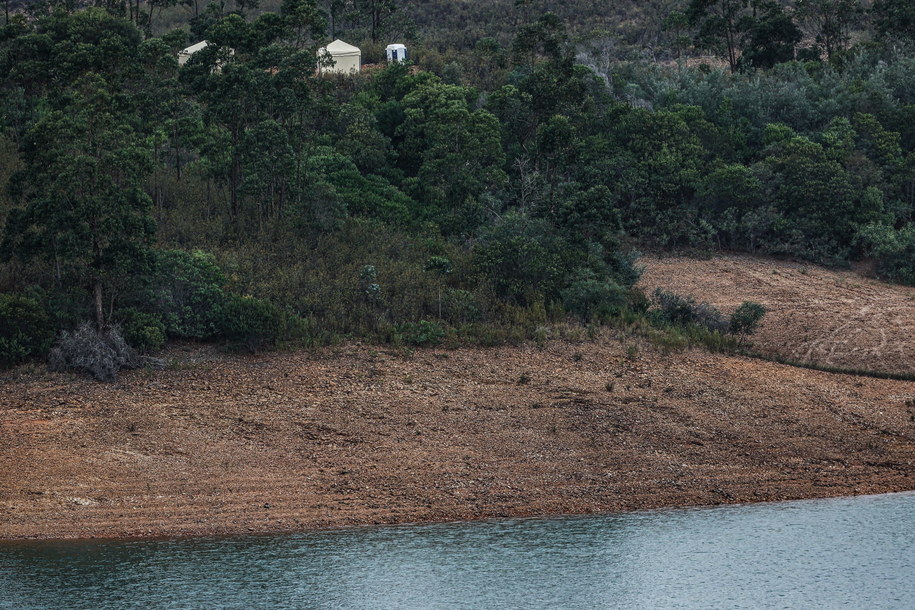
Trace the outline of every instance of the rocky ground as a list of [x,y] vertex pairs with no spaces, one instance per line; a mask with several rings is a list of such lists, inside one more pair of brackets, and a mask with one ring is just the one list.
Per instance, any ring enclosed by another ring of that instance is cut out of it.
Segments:
[[[186,535],[285,531],[338,526],[611,511],[641,508],[791,499],[915,489],[915,383],[825,373],[750,359],[695,351],[666,355],[635,339],[608,334],[589,343],[488,349],[420,350],[411,355],[356,344],[312,353],[277,353],[251,357],[230,356],[200,346],[175,346],[169,355],[175,365],[161,372],[133,371],[111,384],[23,367],[0,376],[0,539]],[[652,262],[645,281],[661,285],[668,276],[676,291],[705,298],[722,290],[729,300],[707,299],[726,307],[750,297],[773,309],[758,341],[763,348],[792,350],[844,364],[886,366],[906,370],[904,359],[871,347],[878,328],[901,355],[911,348],[898,324],[882,323],[905,313],[907,291],[848,274],[753,260],[680,261],[696,274],[674,273],[671,260]],[[813,335],[840,328],[828,318],[838,311],[858,311],[866,332],[832,332],[836,350]],[[791,293],[812,286],[820,296],[822,317],[816,315],[811,299]],[[797,329],[816,324],[808,338],[778,329],[786,323]],[[783,310],[793,303],[803,321]],[[847,338],[855,336],[862,346],[856,353]]]

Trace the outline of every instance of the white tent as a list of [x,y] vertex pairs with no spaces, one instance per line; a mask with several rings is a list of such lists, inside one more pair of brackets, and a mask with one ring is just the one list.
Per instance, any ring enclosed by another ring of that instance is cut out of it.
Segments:
[[[208,41],[204,40],[184,49],[178,53],[178,60],[179,66],[184,66],[191,56],[211,45]],[[218,59],[213,69],[213,73],[220,73],[225,62]],[[234,56],[234,49],[229,49],[229,56]]]
[[179,66],[183,66],[190,58],[195,53],[209,46],[208,41],[204,40],[182,50],[178,54],[178,60]]
[[334,73],[351,74],[360,72],[361,68],[361,50],[338,39],[318,50],[318,59],[323,61],[327,54],[335,62],[331,66],[323,65],[319,67],[320,72],[325,73]]
[[386,47],[386,51],[388,63],[402,63],[408,59],[407,49],[405,45],[401,44],[391,44]]

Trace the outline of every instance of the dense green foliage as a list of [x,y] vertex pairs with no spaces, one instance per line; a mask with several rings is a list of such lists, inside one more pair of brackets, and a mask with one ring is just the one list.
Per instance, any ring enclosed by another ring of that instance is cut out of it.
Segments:
[[[348,335],[410,345],[493,343],[538,337],[544,325],[573,317],[590,324],[648,315],[649,303],[632,288],[638,277],[634,247],[724,248],[796,256],[831,264],[873,256],[887,278],[915,282],[913,211],[915,196],[915,62],[905,2],[875,2],[872,32],[859,29],[861,8],[843,0],[704,0],[620,6],[619,14],[637,15],[644,38],[584,27],[594,8],[533,1],[503,6],[499,18],[458,32],[447,17],[434,21],[443,4],[295,0],[228,3],[188,1],[182,4],[105,2],[85,9],[63,2],[14,16],[0,32],[0,229],[0,292],[30,297],[3,296],[36,325],[33,336],[3,335],[6,364],[45,351],[49,332],[72,330],[91,317],[99,331],[116,322],[135,349],[156,350],[167,339],[222,341],[254,351],[288,341],[320,344]],[[419,69],[397,64],[354,77],[316,77],[316,51],[330,36],[345,34],[377,62],[387,39],[409,40]],[[710,306],[659,294],[662,323],[750,333],[763,313],[750,304],[728,321]],[[176,51],[204,37],[212,43],[179,68]],[[706,58],[693,68],[682,57],[714,51],[726,64]],[[187,29],[166,29],[177,11],[184,11]]]
[[50,346],[53,335],[46,313],[34,299],[18,295],[8,294],[0,294],[0,367],[17,364],[35,355],[43,354]]

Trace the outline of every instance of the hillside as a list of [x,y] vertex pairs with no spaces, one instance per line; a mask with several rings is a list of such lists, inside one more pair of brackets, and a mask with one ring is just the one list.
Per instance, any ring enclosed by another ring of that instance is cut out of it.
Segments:
[[[915,489],[915,385],[908,382],[839,375],[699,351],[666,355],[631,337],[606,334],[590,343],[498,348],[392,352],[356,345],[310,352],[237,357],[198,347],[172,348],[173,367],[160,373],[131,372],[114,385],[20,368],[4,376],[0,405],[0,538],[147,536],[283,531],[318,527],[594,512],[658,507],[775,500]],[[748,297],[765,301],[773,311],[757,342],[761,349],[810,350],[837,363],[857,363],[843,337],[853,337],[868,365],[905,367],[901,358],[879,349],[869,330],[881,323],[883,297],[907,312],[905,290],[888,289],[852,274],[753,259],[726,258],[718,261],[651,260],[645,281],[699,294],[728,289],[726,306]],[[912,348],[899,326],[885,341],[901,352]],[[850,311],[861,328],[829,323],[828,317]],[[807,324],[808,335],[789,339]]]
[[660,288],[712,303],[725,311],[730,311],[745,300],[758,301],[769,309],[753,342],[756,350],[763,354],[796,362],[848,369],[905,374],[915,373],[915,288],[886,283],[851,270],[837,270],[799,262],[779,261],[748,256],[721,256],[704,260],[674,257],[644,259],[646,270],[640,284],[647,292]]
[[[656,47],[657,19],[676,3],[542,2],[497,3],[391,2],[191,2],[160,14],[125,2],[87,8],[81,0],[8,22],[0,42],[0,537],[147,535],[260,531],[353,524],[577,512],[911,489],[913,392],[911,383],[842,376],[701,352],[671,353],[677,346],[737,344],[692,324],[701,317],[644,300],[634,248],[746,251],[841,265],[870,261],[882,278],[915,285],[915,61],[906,0],[879,2],[865,15],[827,3],[818,7],[840,21],[840,35],[823,50],[780,4],[739,7],[740,49],[711,13],[689,27],[678,18]],[[754,348],[767,356],[834,367],[910,374],[912,290],[809,265],[725,257],[717,260],[649,259],[642,289],[663,288],[729,308],[750,298],[770,308]],[[323,9],[334,7],[333,34],[364,47],[363,62],[382,62],[385,40],[406,40],[416,66],[395,64],[348,76],[316,73],[317,50],[327,42]],[[727,70],[644,60],[689,52],[698,27],[701,47],[730,43]],[[103,386],[74,375],[45,373],[44,363],[110,380],[148,355],[169,359],[169,370],[123,372],[119,382]],[[210,42],[179,66],[177,52],[204,38]],[[581,34],[610,25],[613,32],[593,37],[586,59]],[[852,49],[852,29],[867,22],[866,44]]]

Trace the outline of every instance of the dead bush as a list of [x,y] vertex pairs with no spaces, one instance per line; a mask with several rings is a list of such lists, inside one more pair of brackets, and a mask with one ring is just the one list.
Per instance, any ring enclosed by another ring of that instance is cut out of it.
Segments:
[[48,358],[49,368],[53,371],[65,371],[88,372],[96,379],[102,381],[114,381],[122,368],[136,368],[143,365],[143,361],[131,347],[124,340],[117,325],[100,330],[93,323],[85,322],[72,332],[63,332],[60,338],[50,352]]

